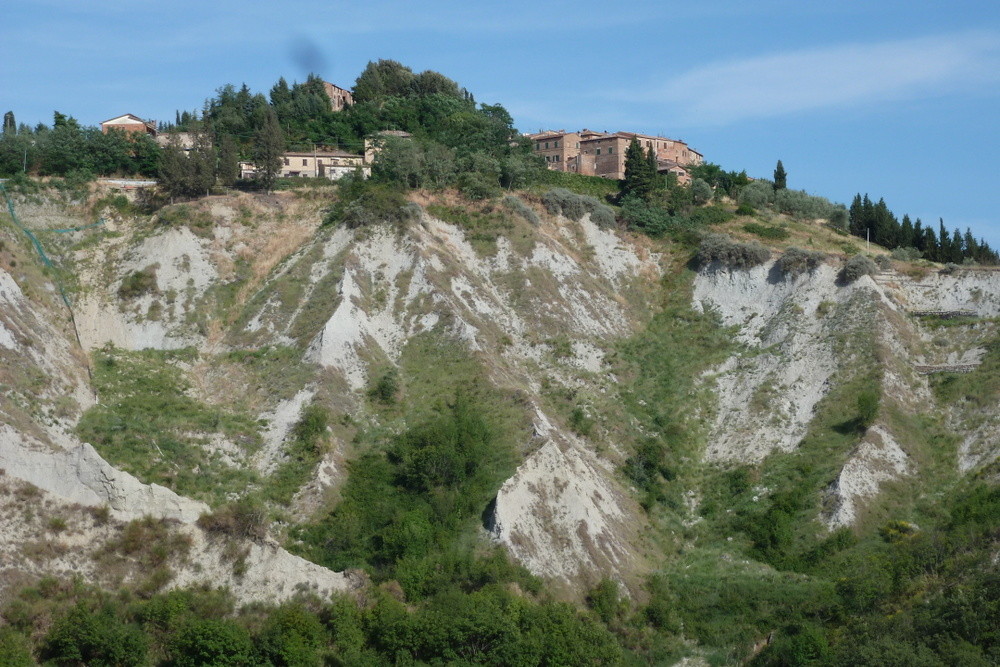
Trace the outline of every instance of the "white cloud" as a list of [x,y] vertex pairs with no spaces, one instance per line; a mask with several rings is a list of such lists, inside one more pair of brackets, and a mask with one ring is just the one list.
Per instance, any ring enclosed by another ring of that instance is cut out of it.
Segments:
[[695,124],[726,124],[746,119],[778,116],[797,112],[854,106],[968,91],[1000,81],[1000,33],[976,32],[870,44],[853,44],[773,54],[711,65],[686,72],[645,96],[645,100],[669,105],[677,109],[684,122]]

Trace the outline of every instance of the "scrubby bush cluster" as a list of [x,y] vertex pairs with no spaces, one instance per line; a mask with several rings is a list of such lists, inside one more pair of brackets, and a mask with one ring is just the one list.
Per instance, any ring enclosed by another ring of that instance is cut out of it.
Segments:
[[702,241],[698,249],[697,258],[700,264],[705,265],[714,262],[718,262],[730,269],[747,269],[764,263],[770,259],[771,253],[766,247],[754,241],[749,243],[739,242],[724,234],[708,234]]
[[811,272],[820,266],[827,256],[819,251],[806,250],[795,247],[789,247],[784,252],[778,261],[779,268],[786,274],[797,275],[807,272]]
[[891,255],[892,259],[899,261],[915,261],[922,257],[922,252],[912,247],[898,247],[892,250]]
[[542,201],[548,212],[553,215],[560,214],[574,221],[579,221],[585,215],[589,213],[592,221],[599,226],[606,228],[615,225],[615,218],[613,210],[596,199],[587,195],[578,194],[562,188],[555,188],[545,193],[542,197]]
[[851,257],[846,263],[843,269],[843,277],[846,282],[853,282],[863,276],[875,274],[878,270],[876,263],[868,256],[858,254]]
[[502,203],[505,207],[515,213],[528,222],[536,226],[540,224],[540,218],[536,212],[522,200],[518,197],[513,195],[508,195],[503,198]]
[[338,200],[326,217],[325,224],[341,223],[350,228],[359,228],[381,223],[404,223],[415,219],[419,214],[420,209],[408,201],[403,190],[391,183],[370,181],[358,176],[344,177],[338,193]]

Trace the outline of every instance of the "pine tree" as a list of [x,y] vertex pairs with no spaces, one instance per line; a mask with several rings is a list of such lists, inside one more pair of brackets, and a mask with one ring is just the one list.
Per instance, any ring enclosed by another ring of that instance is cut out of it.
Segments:
[[778,159],[774,174],[774,182],[773,186],[775,190],[785,189],[787,186],[787,175],[780,159]]
[[265,106],[263,113],[263,119],[254,136],[253,159],[258,178],[265,190],[270,191],[273,186],[281,167],[281,161],[285,148],[284,138],[275,111],[269,106]]

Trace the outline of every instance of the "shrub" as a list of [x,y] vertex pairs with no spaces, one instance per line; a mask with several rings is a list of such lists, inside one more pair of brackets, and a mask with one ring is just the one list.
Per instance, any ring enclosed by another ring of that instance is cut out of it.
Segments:
[[369,391],[369,396],[386,404],[390,404],[394,402],[399,389],[399,383],[398,372],[394,369],[390,369],[381,375]]
[[141,270],[132,272],[122,282],[118,290],[118,296],[125,300],[137,298],[148,293],[157,293],[156,269],[159,265],[151,265]]
[[508,195],[503,198],[502,202],[504,206],[518,215],[530,223],[536,226],[540,224],[540,219],[537,213],[521,199],[513,195]]
[[796,247],[788,247],[778,262],[779,267],[785,274],[798,275],[807,271],[812,272],[821,264],[826,257],[824,253],[817,251],[804,250]]
[[181,667],[212,665],[220,667],[231,665],[238,666],[253,664],[253,646],[248,630],[232,621],[213,619],[189,620],[172,639],[170,647],[174,659],[171,664]]
[[892,259],[899,261],[914,261],[922,257],[922,253],[918,249],[911,247],[899,247],[892,250],[891,255]]
[[872,425],[877,417],[879,411],[880,401],[880,397],[878,391],[873,389],[868,389],[859,393],[857,397],[857,404],[859,425],[862,429],[866,429]]
[[458,180],[458,186],[460,191],[466,198],[476,201],[496,198],[501,192],[497,180],[485,174],[478,172],[470,172],[462,175]]
[[825,198],[811,195],[801,190],[778,189],[774,194],[773,206],[779,211],[797,218],[815,219],[820,218],[830,218],[834,215],[835,211],[842,210],[842,207],[837,207]]
[[731,269],[745,269],[760,265],[769,260],[771,255],[769,250],[757,242],[744,243],[735,241],[726,234],[710,234],[703,239],[697,254],[697,259],[700,264],[706,265],[716,261]]
[[735,213],[736,215],[747,216],[754,215],[756,212],[753,206],[746,203],[742,203],[736,208]]
[[608,227],[614,225],[615,219],[613,211],[607,206],[590,196],[577,194],[562,188],[555,188],[542,195],[542,201],[547,211],[554,216],[560,214],[572,220],[579,221],[585,214],[590,213],[592,221],[599,226]]
[[714,193],[712,187],[705,181],[699,178],[695,178],[691,184],[691,194],[693,202],[697,205],[702,205],[707,203],[711,200]]
[[887,270],[891,268],[891,261],[889,257],[884,255],[879,255],[875,257],[875,261],[877,266],[880,270]]
[[267,519],[265,511],[260,507],[248,501],[241,501],[228,504],[217,509],[212,513],[202,515],[197,521],[197,525],[207,532],[246,539],[263,539],[267,533]]
[[324,224],[340,222],[353,229],[385,222],[401,224],[414,219],[414,211],[405,196],[403,191],[398,185],[368,181],[359,176],[352,175],[341,179],[339,190],[339,199],[325,219]]
[[773,188],[769,182],[757,180],[748,184],[741,189],[738,198],[738,203],[747,205],[757,209],[762,208],[772,203],[774,196],[774,192]]
[[846,282],[852,282],[866,275],[871,275],[877,272],[877,266],[871,258],[860,254],[851,257],[844,266],[843,273],[843,277]]

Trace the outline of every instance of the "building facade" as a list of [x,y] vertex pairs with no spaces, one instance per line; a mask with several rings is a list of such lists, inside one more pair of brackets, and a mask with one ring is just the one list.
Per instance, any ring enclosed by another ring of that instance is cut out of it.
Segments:
[[[287,152],[281,158],[282,163],[278,174],[279,178],[300,178],[307,177],[337,180],[360,169],[365,177],[370,176],[370,166],[365,164],[363,156],[339,151],[319,151],[315,152]],[[241,179],[250,179],[256,177],[256,169],[252,162],[240,162]]]
[[324,81],[323,84],[327,95],[330,99],[332,111],[339,111],[354,104],[352,92],[349,90],[341,88],[332,83]]
[[549,169],[615,179],[624,179],[625,152],[634,137],[645,151],[652,150],[660,166],[661,173],[675,173],[683,184],[691,180],[684,167],[703,163],[703,156],[683,142],[664,137],[627,132],[605,133],[585,129],[578,132],[552,131],[528,135],[534,153],[544,158]]

